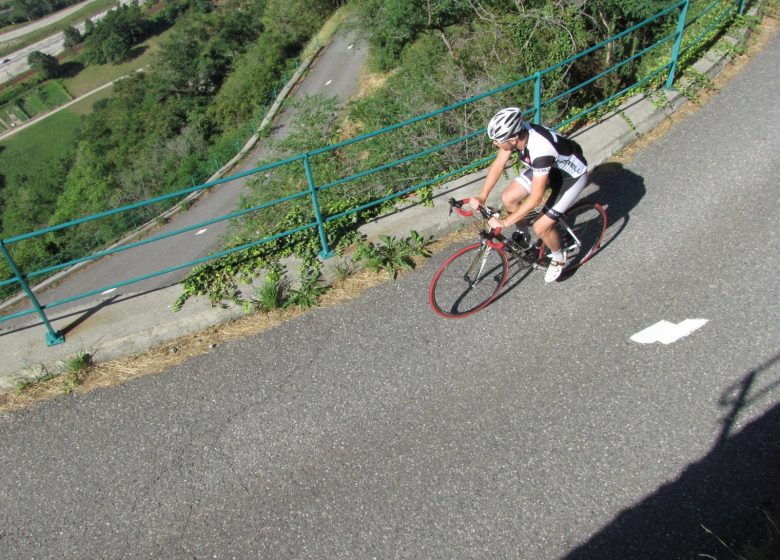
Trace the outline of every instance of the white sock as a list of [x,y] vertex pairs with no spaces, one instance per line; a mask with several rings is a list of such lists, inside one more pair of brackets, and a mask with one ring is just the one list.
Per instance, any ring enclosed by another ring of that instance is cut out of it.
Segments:
[[559,251],[552,252],[550,253],[550,257],[552,261],[559,262],[564,262],[565,258],[564,254],[562,250],[557,250]]

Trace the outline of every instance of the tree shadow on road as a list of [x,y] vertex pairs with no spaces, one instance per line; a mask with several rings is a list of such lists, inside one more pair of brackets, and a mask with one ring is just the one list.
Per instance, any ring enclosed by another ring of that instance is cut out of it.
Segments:
[[[719,405],[727,410],[722,420],[722,429],[710,452],[699,461],[688,466],[679,477],[632,507],[619,513],[610,524],[563,558],[567,560],[684,559],[706,558],[713,559],[741,559],[746,546],[761,546],[777,535],[775,524],[780,524],[780,406],[777,399],[780,386],[780,353],[743,375],[719,398]],[[731,432],[739,415],[756,417],[758,407],[766,407],[767,411],[736,434]]]

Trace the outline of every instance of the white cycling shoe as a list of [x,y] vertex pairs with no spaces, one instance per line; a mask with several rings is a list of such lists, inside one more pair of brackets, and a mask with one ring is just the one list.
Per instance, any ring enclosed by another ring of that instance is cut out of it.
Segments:
[[560,262],[551,259],[546,271],[545,276],[545,282],[549,283],[557,280],[560,276],[566,265],[566,260],[567,256],[565,250],[563,253],[563,260]]

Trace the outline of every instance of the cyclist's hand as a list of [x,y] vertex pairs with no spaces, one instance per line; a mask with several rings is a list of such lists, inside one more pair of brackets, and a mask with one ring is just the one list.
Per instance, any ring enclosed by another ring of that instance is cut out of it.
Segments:
[[472,212],[476,212],[484,203],[479,197],[471,197],[467,206],[466,210]]
[[488,224],[492,229],[502,228],[505,227],[502,222],[498,218],[494,217],[489,219]]

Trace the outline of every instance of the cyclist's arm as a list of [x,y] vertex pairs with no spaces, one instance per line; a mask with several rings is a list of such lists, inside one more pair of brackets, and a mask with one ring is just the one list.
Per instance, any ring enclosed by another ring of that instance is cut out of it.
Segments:
[[477,197],[471,197],[478,199],[480,205],[484,205],[490,193],[495,186],[504,170],[512,154],[511,150],[498,148],[496,157],[490,167],[487,174],[480,193]]

